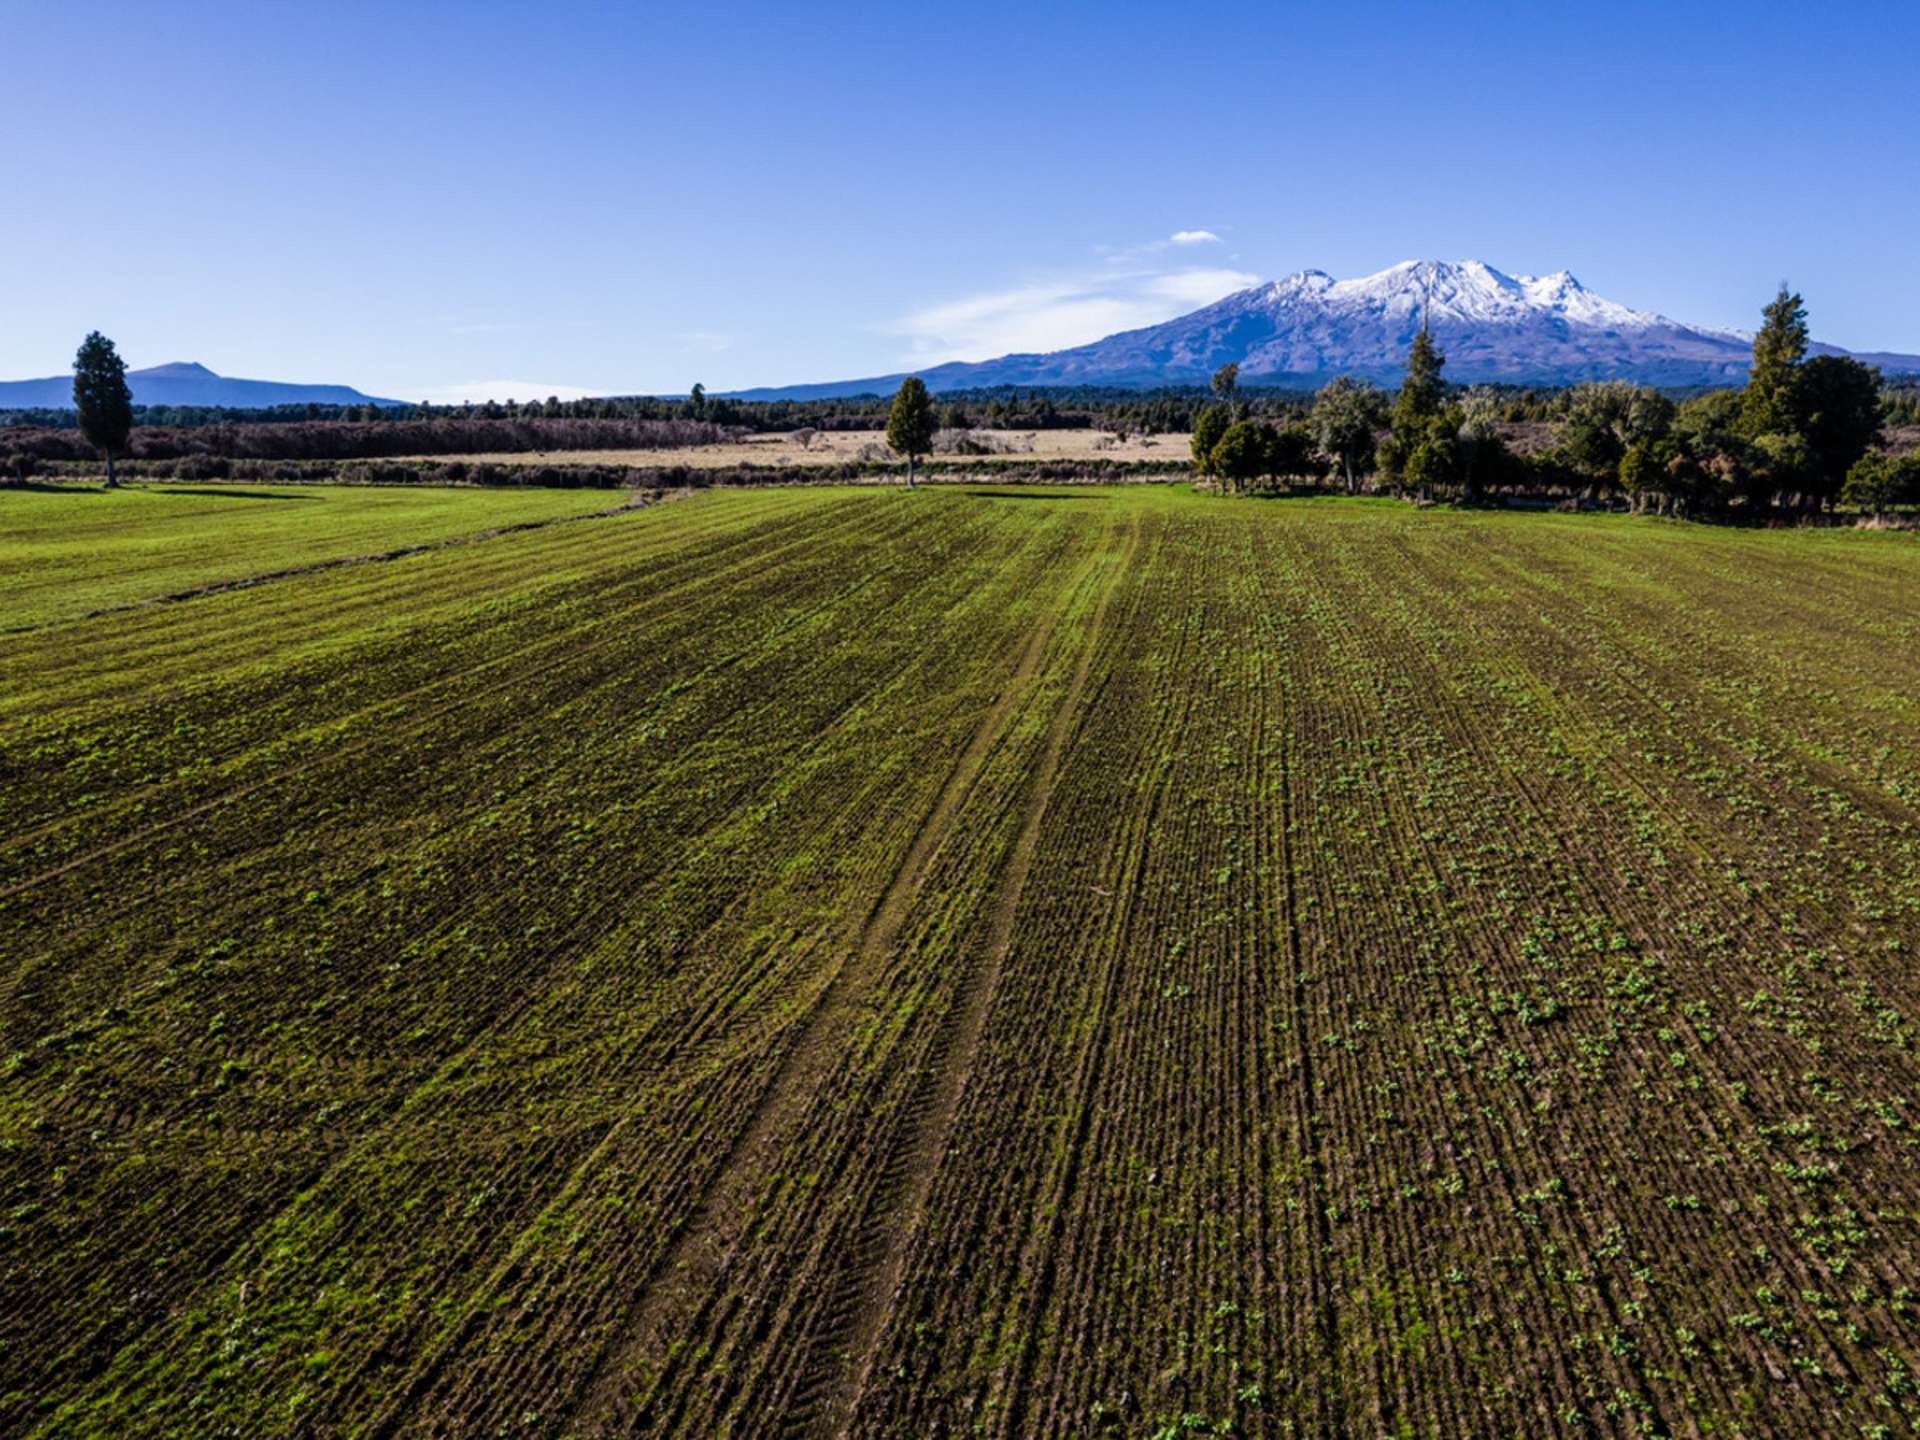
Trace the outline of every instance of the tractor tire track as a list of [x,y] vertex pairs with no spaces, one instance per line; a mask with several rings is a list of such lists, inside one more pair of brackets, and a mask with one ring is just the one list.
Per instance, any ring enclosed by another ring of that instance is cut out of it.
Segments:
[[[869,1211],[851,1269],[842,1279],[842,1288],[856,1295],[839,1375],[819,1412],[795,1428],[817,1436],[847,1434],[872,1374],[885,1327],[902,1283],[910,1245],[923,1227],[934,1177],[948,1149],[985,1024],[996,998],[1022,896],[1034,864],[1062,758],[1080,723],[1080,705],[1115,591],[1130,568],[1140,539],[1137,516],[1110,574],[1104,579],[1069,685],[1058,702],[1025,808],[1021,827],[991,919],[984,960],[965,981],[936,1054],[930,1093],[916,1107],[916,1123],[885,1167],[884,1199]],[[829,1336],[828,1354],[841,1347]]]
[[[799,1035],[787,1046],[768,1085],[696,1206],[648,1277],[623,1332],[590,1373],[577,1411],[566,1422],[584,1421],[586,1431],[631,1429],[635,1418],[618,1388],[631,1376],[630,1356],[667,1340],[677,1301],[706,1294],[748,1227],[754,1190],[770,1171],[782,1140],[804,1116],[807,1102],[826,1080],[856,1017],[858,999],[876,979],[891,956],[934,855],[948,835],[992,747],[1036,675],[1056,628],[1056,611],[1044,615],[1021,648],[1013,672],[975,730],[853,947],[798,1025]],[[1090,559],[1070,585],[1075,589],[1093,563]]]

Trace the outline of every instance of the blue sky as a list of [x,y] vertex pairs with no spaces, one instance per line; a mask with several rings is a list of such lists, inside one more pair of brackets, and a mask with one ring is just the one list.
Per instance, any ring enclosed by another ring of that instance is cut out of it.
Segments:
[[1795,4],[1037,6],[69,4],[13,0],[0,12],[8,208],[0,223],[0,379],[60,372],[86,329],[104,328],[134,365],[197,359],[228,375],[349,384],[401,399],[716,389],[851,377],[1078,341],[1177,314],[1243,285],[1310,267],[1356,276],[1407,258],[1479,258],[1511,272],[1570,270],[1601,295],[1696,323],[1750,327],[1780,278],[1806,293],[1817,337],[1854,348],[1920,351],[1920,6],[1909,3]]

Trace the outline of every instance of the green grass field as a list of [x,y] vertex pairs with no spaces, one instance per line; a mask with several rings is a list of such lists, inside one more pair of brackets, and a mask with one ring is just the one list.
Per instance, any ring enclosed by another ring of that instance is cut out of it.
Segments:
[[1745,532],[1616,517],[1420,512],[1381,502],[1232,502],[1167,489],[934,489],[733,491],[84,619],[130,599],[594,507],[608,496],[317,492],[312,502],[40,495],[0,499],[0,585],[33,626],[0,639],[0,1431],[8,1434],[698,1436],[1911,1435],[1920,1424],[1920,1061],[1920,545],[1911,534]]
[[113,493],[88,484],[0,492],[0,630],[21,630],[281,570],[442,542],[496,528],[609,509],[622,499],[603,491],[539,490],[471,490],[419,487],[234,486],[172,483],[129,486]]

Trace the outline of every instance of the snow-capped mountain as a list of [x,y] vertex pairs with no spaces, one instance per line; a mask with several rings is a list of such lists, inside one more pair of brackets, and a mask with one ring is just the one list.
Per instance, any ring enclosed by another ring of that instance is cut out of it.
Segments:
[[[1449,381],[1564,384],[1586,379],[1621,378],[1667,386],[1741,383],[1750,360],[1751,334],[1688,325],[1598,296],[1565,271],[1539,277],[1507,274],[1480,261],[1405,261],[1373,275],[1343,281],[1314,269],[1242,291],[1174,320],[1054,353],[1012,355],[984,362],[946,364],[921,373],[934,391],[993,386],[1101,385],[1135,387],[1206,383],[1217,366],[1235,360],[1243,385],[1313,386],[1342,373],[1397,384],[1411,340],[1425,319],[1447,360]],[[885,391],[900,377],[889,377],[748,393],[753,396],[833,396]],[[1889,371],[1920,371],[1920,355],[1861,355]],[[1848,353],[1817,344],[1816,353]]]

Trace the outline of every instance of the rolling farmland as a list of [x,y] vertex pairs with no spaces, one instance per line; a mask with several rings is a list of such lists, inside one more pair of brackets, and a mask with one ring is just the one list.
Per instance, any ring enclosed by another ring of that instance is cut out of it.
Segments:
[[619,504],[612,496],[563,490],[479,491],[433,487],[379,488],[304,486],[237,487],[147,486],[112,494],[91,486],[48,486],[8,496],[0,511],[0,630],[30,629],[116,609],[189,596],[210,588],[281,577],[284,572],[466,540],[498,530],[586,515]]
[[[1365,501],[1236,502],[1146,488],[722,491],[149,606],[133,600],[415,543],[608,507],[608,495],[453,495],[373,536],[331,501],[257,508],[336,517],[156,572],[129,497],[24,496],[34,507],[128,505],[52,591],[19,592],[0,668],[0,1434],[698,1436],[1910,1435],[1920,1429],[1920,1059],[1920,546],[1907,534],[1741,532],[1614,517],[1425,512]],[[60,518],[17,524],[0,496],[5,587]]]

